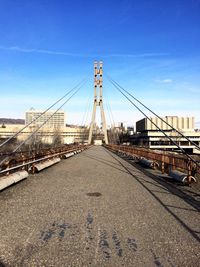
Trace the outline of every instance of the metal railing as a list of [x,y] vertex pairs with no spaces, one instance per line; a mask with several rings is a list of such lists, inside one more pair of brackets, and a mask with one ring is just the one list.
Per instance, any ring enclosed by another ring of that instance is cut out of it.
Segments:
[[84,150],[89,148],[91,146],[87,145],[75,145],[67,147],[63,147],[59,149],[48,149],[50,150],[45,149],[44,151],[40,151],[40,154],[32,154],[30,158],[30,155],[29,157],[25,154],[21,153],[16,160],[14,164],[13,161],[14,158],[9,158],[0,171],[0,176],[7,175],[14,172],[21,170],[25,170],[29,172],[30,172],[31,169],[33,174],[35,172],[35,168],[34,166],[36,163],[43,162],[56,157],[62,157],[64,154],[77,151],[80,150]]
[[187,172],[188,180],[190,183],[191,181],[191,176],[195,177],[196,174],[200,175],[200,167],[189,159],[184,155],[178,155],[164,151],[157,151],[149,149],[135,147],[133,146],[117,145],[111,144],[109,145],[105,145],[105,147],[115,152],[120,152],[130,156],[136,157],[134,158],[138,159],[145,158],[153,161],[158,168],[159,169],[164,173],[169,173],[171,169],[172,170],[178,169],[179,170],[183,170],[181,171]]

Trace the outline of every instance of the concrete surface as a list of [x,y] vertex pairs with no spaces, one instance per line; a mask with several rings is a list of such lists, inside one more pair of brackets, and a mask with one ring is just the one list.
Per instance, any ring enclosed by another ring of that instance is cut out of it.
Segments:
[[0,266],[118,266],[193,266],[200,266],[200,222],[199,209],[197,200],[192,202],[192,195],[189,199],[182,197],[174,186],[159,180],[154,179],[141,170],[102,147],[97,146],[83,152],[35,175],[30,175],[28,179],[1,192],[0,197]]

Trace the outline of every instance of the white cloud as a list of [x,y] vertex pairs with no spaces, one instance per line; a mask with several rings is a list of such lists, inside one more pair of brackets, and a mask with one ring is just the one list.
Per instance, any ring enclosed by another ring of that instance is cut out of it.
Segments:
[[156,79],[155,81],[159,83],[168,84],[173,83],[173,80],[171,79]]
[[174,81],[171,79],[165,79],[161,82],[166,83],[172,83]]
[[118,57],[138,58],[153,57],[167,56],[170,54],[166,53],[155,53],[147,52],[149,53],[127,54],[116,53],[104,54],[82,54],[66,52],[51,50],[44,49],[26,48],[22,48],[17,46],[7,47],[0,46],[1,51],[2,50],[6,50],[19,52],[24,53],[36,53],[45,54],[62,56],[75,57],[88,57],[92,58],[99,57],[103,58]]
[[79,57],[84,55],[79,54],[63,52],[50,50],[42,49],[22,48],[17,46],[7,47],[2,47],[1,45],[0,49],[3,50],[15,51],[25,53],[37,53],[46,54],[55,55],[68,56],[72,56]]
[[140,53],[136,54],[114,54],[102,55],[102,57],[125,57],[136,58],[140,57],[138,58],[153,57],[166,56],[170,55],[167,53]]

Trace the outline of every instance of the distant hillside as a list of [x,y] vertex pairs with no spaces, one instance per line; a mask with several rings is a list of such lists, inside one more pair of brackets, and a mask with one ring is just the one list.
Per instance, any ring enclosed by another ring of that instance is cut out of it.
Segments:
[[5,118],[0,118],[0,125],[5,124],[25,124],[25,120],[23,119],[19,119]]

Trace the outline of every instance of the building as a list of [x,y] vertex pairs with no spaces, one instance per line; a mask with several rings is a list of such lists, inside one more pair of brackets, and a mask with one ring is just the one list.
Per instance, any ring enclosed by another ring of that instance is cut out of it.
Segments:
[[31,143],[34,138],[34,143],[40,142],[48,144],[53,144],[58,141],[63,144],[80,143],[84,143],[88,140],[88,136],[89,130],[87,127],[81,127],[73,125],[73,126],[70,125],[66,126],[65,120],[66,116],[64,111],[57,111],[56,113],[53,111],[49,111],[47,112],[35,110],[33,108],[28,111],[26,111],[25,116],[25,124],[15,124],[3,123],[0,127],[0,143],[11,137],[17,133],[21,132],[12,140],[18,142],[22,142],[26,140],[30,135],[34,136],[26,143]]
[[[62,144],[81,143],[86,143],[88,139],[89,129],[85,127],[79,127],[75,126],[71,127],[70,126],[66,127],[66,126],[60,129],[56,129],[52,127],[44,128],[46,127],[41,127],[41,129],[34,135],[35,141],[42,141],[43,143],[52,144],[55,140],[56,139],[60,139]],[[17,132],[22,131],[12,140],[14,141],[21,142],[26,140],[37,128],[36,126],[32,126],[32,124],[29,126],[25,128],[25,125],[19,124],[5,124],[7,125],[0,126],[0,143],[11,137],[17,133]]]
[[[175,131],[171,129],[171,127],[166,124],[161,120],[156,117],[154,118],[149,118],[152,120],[150,121],[146,118],[136,122],[136,134],[132,136],[131,141],[132,144],[153,149],[170,150],[174,151],[179,150],[176,145],[165,136],[166,133],[174,141],[183,149],[189,153],[200,153],[190,141],[183,137]],[[199,146],[200,146],[200,132],[194,130],[194,117],[185,117],[171,116],[167,116],[162,119],[165,121],[176,129],[188,138]],[[163,131],[161,131],[154,125],[156,125]]]
[[[40,126],[45,123],[45,128],[54,128],[58,129],[64,127],[65,127],[65,112],[63,111],[57,111],[55,114],[55,111],[48,111],[44,113],[43,111],[39,111],[32,109],[28,111],[26,111],[25,116],[25,121],[26,125],[30,123],[34,120],[35,120],[33,123],[32,122],[32,126]],[[34,119],[38,119],[36,120]]]
[[[156,125],[161,129],[165,131],[171,131],[171,127],[167,125],[167,124],[157,117],[153,117],[155,118],[151,118],[151,121],[146,118],[143,119],[137,122],[136,123],[136,131],[139,132],[158,130],[158,128],[154,125]],[[182,131],[194,131],[194,117],[186,117],[170,116],[166,116],[163,118],[161,118],[176,129]]]

